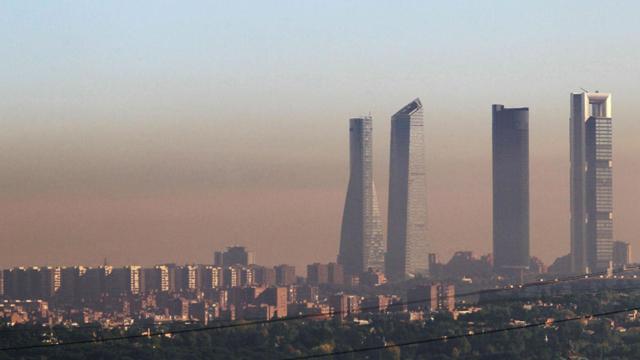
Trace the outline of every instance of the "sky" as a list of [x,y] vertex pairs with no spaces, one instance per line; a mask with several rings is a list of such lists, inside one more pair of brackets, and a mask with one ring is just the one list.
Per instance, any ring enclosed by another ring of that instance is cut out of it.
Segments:
[[640,86],[639,3],[632,1],[538,1],[532,2],[494,1],[38,1],[9,0],[0,2],[0,266],[99,264],[106,258],[110,264],[211,263],[214,250],[239,243],[255,251],[259,264],[293,263],[303,276],[306,263],[335,261],[348,176],[348,118],[368,113],[374,117],[374,173],[380,204],[386,217],[390,116],[417,96],[424,105],[427,161],[429,245],[445,261],[457,250],[472,250],[479,255],[491,252],[491,104],[530,108],[531,220],[531,253],[549,263],[569,250],[569,93],[582,88],[612,93],[614,125],[614,237],[640,249],[639,195],[640,151],[637,95]]

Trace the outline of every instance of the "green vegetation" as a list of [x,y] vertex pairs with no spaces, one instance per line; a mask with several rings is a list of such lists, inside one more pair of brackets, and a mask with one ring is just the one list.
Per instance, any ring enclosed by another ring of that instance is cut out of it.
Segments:
[[[546,299],[524,306],[522,302],[498,302],[484,305],[482,311],[460,316],[456,321],[448,314],[439,314],[424,321],[406,321],[399,315],[370,315],[371,325],[357,325],[349,321],[294,321],[258,326],[254,325],[224,330],[200,331],[163,337],[156,337],[92,344],[8,352],[0,352],[0,359],[211,359],[279,359],[311,354],[320,354],[442,336],[474,332],[508,326],[516,320],[528,323],[544,321],[549,318],[561,319],[581,314],[615,310],[640,305],[640,294],[606,293],[602,294],[585,294]],[[640,321],[632,319],[627,313],[589,321],[577,321],[546,327],[539,327],[426,344],[344,355],[335,358],[344,359],[557,359],[583,356],[588,358],[629,359],[640,358]],[[142,333],[147,327],[142,324],[124,330],[120,329],[106,330],[55,328],[50,332],[34,326],[21,326],[28,331],[14,331],[0,330],[0,347],[37,344],[52,338],[62,342]],[[190,325],[172,325],[183,328]]]

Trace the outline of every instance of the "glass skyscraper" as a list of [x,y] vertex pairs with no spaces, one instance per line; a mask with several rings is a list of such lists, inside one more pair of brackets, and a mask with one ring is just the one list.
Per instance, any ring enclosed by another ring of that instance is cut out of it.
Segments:
[[428,248],[426,240],[426,215],[427,205],[426,201],[425,156],[423,125],[423,114],[422,105],[419,99],[415,99],[391,117],[391,137],[389,191],[388,224],[388,232],[386,262],[386,276],[393,281],[403,280],[428,271]]
[[612,181],[612,121],[611,94],[593,92],[571,93],[571,108],[570,129],[571,143],[570,147],[571,171],[571,269],[575,273],[601,270],[607,267],[613,256],[613,204]]
[[529,130],[529,108],[506,108],[502,105],[492,105],[492,145],[493,167],[493,245],[494,267],[497,273],[516,275],[529,266]]
[[382,224],[373,178],[372,163],[372,120],[370,116],[355,118],[349,120],[350,156],[350,176],[343,215],[338,263],[342,264],[345,274],[359,274],[370,269],[383,270],[384,262],[384,246]]

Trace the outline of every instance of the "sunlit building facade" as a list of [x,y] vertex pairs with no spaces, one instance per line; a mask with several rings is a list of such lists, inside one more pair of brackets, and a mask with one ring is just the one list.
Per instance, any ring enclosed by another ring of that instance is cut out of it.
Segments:
[[342,264],[345,274],[358,274],[370,268],[382,270],[384,266],[384,246],[382,224],[373,177],[372,134],[372,119],[369,115],[361,118],[353,118],[349,120],[350,156],[350,176],[343,215],[338,263]]
[[611,94],[582,92],[571,94],[571,108],[570,129],[571,143],[570,147],[571,173],[571,269],[574,273],[605,269],[613,259],[613,203],[612,180],[612,119]]
[[422,105],[419,99],[415,99],[391,117],[391,136],[388,223],[388,232],[386,262],[386,274],[390,281],[397,281],[412,277],[420,273],[428,273],[428,249],[426,235],[427,229],[426,216],[427,218],[425,159],[423,113]]

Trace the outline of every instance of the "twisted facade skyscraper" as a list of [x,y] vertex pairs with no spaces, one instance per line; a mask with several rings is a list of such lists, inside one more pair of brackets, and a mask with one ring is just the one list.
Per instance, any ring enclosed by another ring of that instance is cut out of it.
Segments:
[[370,268],[382,270],[384,265],[384,248],[382,224],[373,178],[372,165],[372,117],[351,118],[349,124],[350,144],[350,176],[343,215],[338,263],[342,264],[346,274],[358,274]]
[[422,105],[419,99],[415,99],[391,117],[391,138],[388,217],[388,232],[386,262],[386,276],[393,281],[399,281],[428,271],[428,248],[426,240],[426,212],[427,208],[426,197],[425,155],[423,127],[423,114]]
[[587,268],[592,271],[602,270],[608,266],[613,257],[613,203],[612,180],[612,114],[610,93],[571,93],[570,144],[571,174],[571,268],[572,272],[584,272]]

